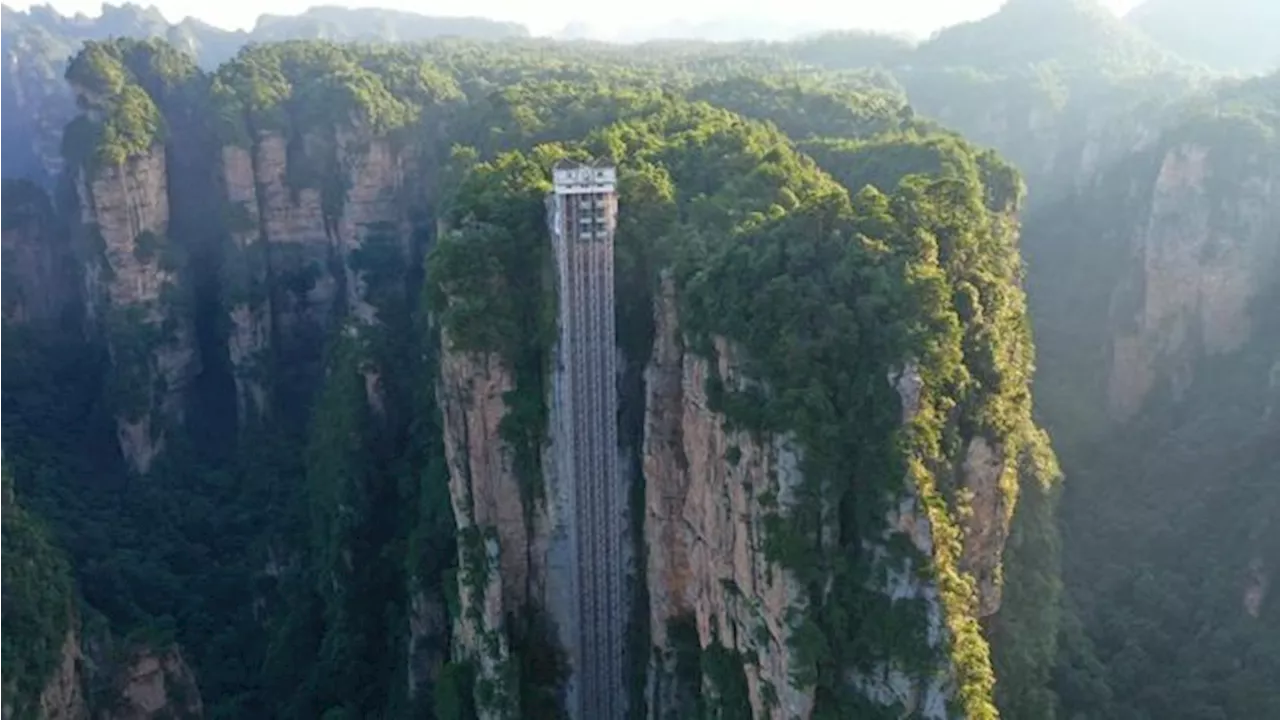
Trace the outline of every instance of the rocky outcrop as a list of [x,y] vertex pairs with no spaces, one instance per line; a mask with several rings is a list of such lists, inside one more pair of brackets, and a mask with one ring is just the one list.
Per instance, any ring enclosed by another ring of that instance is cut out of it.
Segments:
[[1016,497],[1017,473],[1004,454],[1003,444],[990,442],[984,437],[978,436],[969,440],[958,478],[959,485],[966,490],[967,510],[961,518],[965,546],[960,561],[960,569],[972,576],[977,584],[978,602],[977,615],[982,618],[994,614],[1000,607],[1002,580],[1002,560],[1013,511],[1009,499]]
[[271,308],[268,298],[269,281],[266,244],[262,236],[254,161],[249,150],[233,145],[221,149],[222,182],[226,196],[226,221],[230,242],[224,262],[224,294],[229,316],[228,351],[236,385],[238,416],[243,420],[260,416],[267,409],[265,377],[272,326]]
[[443,420],[445,450],[450,473],[450,491],[460,532],[472,527],[493,530],[500,549],[497,568],[502,580],[504,606],[511,608],[523,606],[534,569],[530,566],[529,537],[521,491],[510,448],[500,435],[500,426],[506,411],[504,395],[514,387],[510,374],[497,355],[447,352],[442,356],[440,386],[438,394]]
[[[682,712],[674,624],[691,619],[703,652],[718,644],[740,658],[753,718],[806,718],[814,712],[813,688],[797,685],[798,659],[795,640],[810,600],[793,574],[766,555],[766,527],[794,507],[804,481],[800,452],[789,437],[728,429],[725,417],[711,409],[706,392],[711,362],[684,348],[672,288],[667,284],[657,306],[655,348],[645,376],[647,391],[643,461],[645,480],[645,538],[651,638],[657,651],[651,667],[651,718],[677,717]],[[889,499],[883,535],[861,541],[871,567],[867,589],[898,603],[918,605],[924,612],[921,633],[930,661],[900,662],[892,651],[875,667],[847,671],[846,682],[874,703],[906,709],[913,717],[947,720],[959,684],[948,648],[952,619],[994,614],[1000,605],[1001,561],[1012,512],[1016,471],[1005,455],[1005,444],[976,435],[964,442],[965,453],[955,460],[956,508],[932,508],[909,473],[900,496]],[[948,608],[938,573],[937,513],[951,514],[959,541],[958,570],[976,585],[974,607]],[[920,411],[924,383],[916,366],[909,364],[887,376],[901,398],[903,424],[910,424]],[[740,352],[722,339],[716,341],[716,371],[728,386],[742,385]],[[824,542],[834,546],[834,533],[823,532]]]
[[44,190],[29,182],[5,180],[3,186],[3,200],[0,204],[3,212],[3,263],[3,315],[5,324],[46,328],[51,327],[63,320],[79,299],[74,261],[64,227],[57,222],[51,200]]
[[[332,320],[339,279],[330,270],[331,254],[330,233],[321,204],[321,190],[317,187],[291,184],[286,138],[278,134],[267,134],[259,138],[252,149],[254,156],[253,165],[262,234],[267,244],[272,282],[272,313],[280,328],[282,342],[298,344],[308,328],[326,328]],[[294,172],[302,172],[295,165]]]
[[519,483],[510,449],[499,433],[506,410],[504,395],[514,387],[513,379],[496,354],[453,352],[446,336],[437,394],[443,421],[443,435],[452,504],[459,535],[459,611],[455,627],[455,657],[473,660],[477,674],[477,696],[482,684],[499,690],[497,699],[483,702],[477,697],[477,706],[482,718],[508,718],[513,711],[504,672],[509,648],[504,628],[507,613],[523,608],[531,581],[537,578]]
[[[935,554],[935,533],[919,492],[908,473],[901,494],[890,504],[883,533],[880,537],[864,541],[863,546],[878,568],[873,577],[884,577],[883,586],[870,588],[886,595],[894,601],[914,601],[922,603],[925,610],[924,642],[930,650],[940,651],[946,631],[944,606],[937,583],[928,573]],[[891,660],[869,670],[849,673],[849,683],[874,702],[886,706],[902,706],[908,716],[936,720],[949,718],[947,706],[954,690],[952,669],[941,652],[937,652],[927,671],[923,668],[908,669]],[[897,392],[901,403],[902,425],[908,425],[920,413],[924,383],[915,362],[889,372],[887,380]],[[906,554],[889,550],[896,539],[907,539],[913,552]]]
[[120,668],[112,688],[112,697],[103,703],[96,716],[96,720],[157,720],[166,719],[197,720],[203,717],[203,704],[193,675],[176,646],[163,650],[148,648],[138,648]]
[[1253,304],[1271,285],[1280,254],[1275,228],[1280,227],[1280,186],[1274,175],[1256,171],[1226,176],[1229,170],[1215,163],[1215,151],[1198,144],[1175,145],[1165,154],[1151,190],[1149,213],[1130,241],[1134,269],[1113,295],[1113,323],[1117,326],[1112,339],[1108,394],[1112,418],[1124,420],[1138,411],[1156,384],[1168,384],[1174,398],[1180,397],[1192,379],[1195,363],[1202,357],[1234,353],[1251,337],[1256,319]]
[[[647,394],[644,447],[645,517],[651,633],[655,648],[670,650],[669,625],[683,617],[693,617],[702,648],[718,641],[733,651],[752,654],[757,661],[744,666],[754,718],[806,717],[812,709],[813,696],[791,686],[790,611],[803,609],[805,601],[800,588],[788,572],[765,559],[762,543],[766,516],[778,511],[767,498],[775,498],[783,513],[799,477],[797,452],[785,438],[756,439],[746,432],[726,431],[723,417],[709,408],[704,388],[709,370],[707,360],[684,350],[673,298],[669,286],[656,311],[656,336],[653,358],[646,372]],[[669,652],[659,652],[651,671],[658,680],[650,706],[656,716],[667,717],[678,706],[673,679],[675,657]],[[723,343],[718,352],[721,376],[732,379],[735,369],[734,352]]]
[[83,689],[84,684],[81,669],[83,661],[75,622],[68,631],[60,652],[60,659],[54,674],[47,683],[39,698],[40,720],[83,720],[89,717]]
[[[281,133],[262,133],[250,148],[228,146],[221,148],[221,170],[231,244],[227,265],[229,330],[228,349],[237,385],[238,401],[242,419],[260,415],[265,408],[264,357],[274,338],[276,351],[300,365],[319,363],[324,336],[345,309],[364,326],[378,323],[378,298],[403,288],[371,287],[371,282],[386,284],[387,277],[371,278],[388,256],[404,264],[408,259],[411,233],[409,193],[405,192],[407,155],[385,140],[340,130],[331,141],[312,134],[291,144]],[[376,367],[365,370],[372,406],[382,406]]]
[[412,173],[406,154],[399,152],[386,139],[370,139],[355,133],[338,133],[337,150],[344,179],[345,194],[336,224],[337,238],[342,254],[348,260],[344,263],[346,300],[354,316],[366,323],[377,322],[377,304],[371,295],[369,262],[363,262],[355,255],[366,249],[371,241],[384,243],[403,258],[408,257],[411,232],[407,197],[406,180]]
[[[39,720],[199,720],[203,715],[203,704],[194,675],[176,646],[160,648],[145,644],[134,646],[121,656],[113,655],[111,636],[83,637],[78,615],[73,612],[70,625],[58,655],[58,661],[37,700],[34,709]],[[12,718],[12,708],[5,704],[4,719]],[[87,687],[95,687],[91,695],[85,691]]]
[[18,696],[16,687],[6,680],[3,704],[0,715],[5,720],[19,720],[30,717],[39,720],[88,720],[90,713],[85,693],[84,659],[81,651],[78,627],[74,613],[70,613],[72,620],[61,645],[57,650],[56,662],[49,676],[39,691],[38,697],[31,698]]
[[155,146],[146,154],[129,159],[123,165],[79,172],[77,185],[81,223],[90,254],[86,272],[88,314],[104,331],[113,364],[117,434],[122,453],[135,471],[145,474],[164,446],[169,426],[183,419],[183,392],[200,369],[191,317],[180,309],[178,265],[179,250],[168,236],[170,216],[164,147]]

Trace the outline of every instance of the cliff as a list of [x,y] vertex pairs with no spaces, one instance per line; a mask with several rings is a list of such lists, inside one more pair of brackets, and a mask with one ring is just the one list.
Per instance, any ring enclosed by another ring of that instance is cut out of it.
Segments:
[[77,633],[73,630],[69,631],[60,651],[60,661],[53,677],[49,680],[40,696],[39,705],[39,717],[43,720],[81,720],[89,716],[84,697],[81,669],[82,657]]
[[496,355],[455,352],[446,338],[437,393],[442,413],[445,454],[449,470],[449,489],[459,536],[458,605],[455,621],[455,656],[474,663],[477,681],[477,709],[483,718],[506,718],[519,716],[509,665],[510,649],[506,629],[508,616],[523,611],[533,587],[544,587],[543,560],[537,552],[538,539],[531,536],[520,482],[515,473],[512,452],[499,431],[506,413],[505,396],[515,387],[510,373]]
[[[377,303],[395,290],[385,275],[388,263],[400,268],[408,262],[411,235],[406,168],[411,150],[394,150],[386,139],[344,130],[333,145],[311,135],[292,156],[287,138],[279,133],[263,133],[249,148],[225,144],[220,151],[220,170],[230,242],[225,261],[226,307],[230,322],[227,343],[242,421],[250,421],[265,412],[270,353],[289,366],[314,367],[320,358],[319,350],[335,319],[348,311],[362,325],[377,323]],[[335,176],[308,178],[300,167],[317,162]],[[368,274],[379,273],[376,291],[382,299],[371,297]],[[376,396],[376,379],[370,371],[370,394]]]
[[[1031,305],[1041,327],[1040,398],[1050,409],[1061,440],[1088,437],[1135,418],[1152,396],[1181,397],[1204,360],[1232,355],[1255,335],[1276,262],[1276,203],[1274,129],[1256,107],[1267,102],[1266,78],[1225,87],[1150,118],[1144,141],[1125,149],[1117,145],[1085,183],[1067,185],[1032,209],[1025,222]],[[1126,134],[1122,128],[1100,136]]]
[[[645,375],[647,391],[644,445],[645,527],[651,636],[654,649],[650,695],[650,718],[683,717],[690,711],[691,699],[702,693],[731,707],[732,679],[704,664],[703,680],[690,689],[680,657],[691,640],[700,654],[726,652],[739,664],[752,717],[787,718],[812,716],[815,687],[798,680],[806,661],[800,658],[806,616],[816,615],[805,584],[770,551],[768,538],[811,490],[802,474],[803,456],[794,437],[736,429],[707,399],[708,380],[717,376],[730,386],[747,386],[742,352],[717,339],[713,374],[707,359],[685,348],[672,286],[667,282],[655,308],[655,350]],[[894,603],[920,603],[925,617],[919,631],[933,659],[910,667],[888,659],[849,672],[844,681],[878,705],[899,707],[927,718],[949,718],[957,689],[956,669],[946,657],[947,647],[954,643],[935,563],[936,509],[927,513],[924,492],[908,477],[905,492],[889,502],[882,535],[864,538],[863,549],[877,568],[867,580],[867,590]],[[1007,468],[1003,451],[979,436],[968,440],[963,458],[957,464],[957,483],[968,495],[967,510],[962,512],[959,570],[974,578],[976,604],[963,611],[973,617],[992,615],[1000,606],[1001,562],[1017,478]],[[909,366],[887,377],[899,395],[904,425],[913,422],[920,411],[923,383],[918,368]],[[835,545],[838,530],[833,526],[820,530],[823,544]],[[914,550],[914,559],[904,559],[899,546],[905,539]],[[821,513],[833,522],[833,509],[827,506]]]
[[[192,672],[177,647],[159,648],[138,645],[124,658],[87,657],[81,646],[80,627],[77,619],[61,648],[57,668],[40,693],[36,717],[40,720],[158,720],[165,718],[198,720],[204,716],[202,700]],[[103,638],[97,638],[90,642],[90,653],[98,651]],[[10,708],[6,707],[5,718],[11,718]],[[85,692],[92,686],[92,694]]]
[[[236,417],[244,428],[259,420],[276,399],[288,407],[304,406],[320,376],[325,339],[348,314],[361,326],[377,325],[379,311],[406,306],[404,276],[412,243],[411,214],[427,204],[412,159],[418,149],[339,111],[305,129],[248,130],[255,118],[246,111],[210,116],[220,102],[238,110],[235,97],[210,96],[208,81],[188,57],[159,42],[123,41],[87,44],[66,72],[85,112],[68,126],[64,146],[73,170],[80,238],[88,257],[84,270],[89,316],[110,348],[120,450],[133,470],[145,474],[164,449],[170,429],[180,426],[197,378],[210,415],[222,414],[210,400],[225,362],[235,385]],[[372,404],[381,407],[379,369],[371,362],[364,371]]]
[[1257,333],[1256,303],[1271,291],[1280,254],[1276,228],[1280,228],[1280,167],[1264,154],[1244,168],[1231,167],[1227,149],[1186,142],[1165,149],[1157,173],[1148,190],[1146,219],[1131,235],[1129,275],[1114,291],[1112,350],[1108,395],[1113,418],[1130,419],[1142,406],[1158,383],[1166,384],[1175,401],[1185,393],[1200,359],[1234,353]]
[[43,331],[62,329],[74,324],[76,305],[80,303],[79,274],[65,225],[59,221],[51,199],[44,190],[29,181],[5,180],[3,186],[3,286],[3,306],[5,327],[33,327]]
[[102,330],[111,354],[113,398],[115,402],[117,434],[122,454],[133,469],[145,474],[164,447],[170,428],[183,422],[185,389],[200,369],[191,317],[182,311],[181,295],[188,291],[180,286],[180,250],[169,235],[170,218],[165,147],[156,145],[143,155],[129,158],[123,165],[81,170],[76,180],[84,242],[92,253],[85,267],[87,315]]
[[[1104,712],[1152,713],[1160,707],[1188,707],[1228,717],[1262,717],[1278,711],[1267,677],[1280,660],[1273,645],[1257,639],[1276,632],[1272,600],[1274,528],[1276,453],[1276,369],[1280,354],[1280,333],[1274,319],[1280,292],[1280,229],[1275,76],[1225,85],[1161,120],[1156,138],[1105,166],[1087,187],[1028,219],[1030,291],[1043,356],[1037,400],[1061,447],[1065,470],[1073,480],[1063,498],[1064,580],[1080,622],[1067,639],[1061,673],[1072,680],[1063,713],[1091,716]],[[1182,656],[1174,673],[1156,669],[1160,648],[1191,646],[1208,633],[1217,638],[1214,652]],[[1230,673],[1234,686],[1260,689],[1211,698],[1203,690],[1220,673]],[[1110,642],[1119,631],[1129,638],[1122,653]],[[1163,604],[1159,597],[1179,597],[1176,607]],[[1130,675],[1119,667],[1144,668]],[[1142,566],[1141,580],[1130,570]]]
[[183,720],[198,720],[204,716],[203,704],[192,673],[177,647],[161,648],[140,647],[130,651],[129,656],[120,662],[106,695],[99,699],[100,707],[96,712],[96,720],[159,720],[163,718],[175,718]]
[[[698,649],[717,645],[756,659],[744,669],[753,718],[808,717],[812,710],[813,696],[792,686],[791,612],[802,612],[807,598],[795,577],[763,554],[763,538],[768,517],[775,509],[767,498],[773,498],[784,512],[800,479],[794,444],[781,437],[760,439],[742,431],[726,431],[724,417],[710,409],[706,396],[707,360],[685,351],[670,283],[655,309],[655,351],[646,372],[647,395],[643,456],[645,483],[644,537],[648,552],[647,576],[652,644],[658,651],[653,658],[650,715],[656,718],[679,717],[688,711],[689,691],[677,682],[677,639],[672,637],[680,622],[693,622]],[[733,377],[734,356],[722,343],[719,361],[722,376]],[[703,692],[700,682],[691,690]]]

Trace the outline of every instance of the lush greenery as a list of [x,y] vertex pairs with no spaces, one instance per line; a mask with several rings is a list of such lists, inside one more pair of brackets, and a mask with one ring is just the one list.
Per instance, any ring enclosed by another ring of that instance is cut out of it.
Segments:
[[[1076,621],[1064,627],[1054,683],[1068,716],[1204,718],[1267,717],[1279,711],[1271,681],[1280,660],[1275,602],[1256,595],[1258,567],[1276,554],[1276,536],[1270,520],[1277,502],[1275,436],[1277,329],[1274,319],[1276,220],[1243,221],[1262,200],[1257,189],[1280,173],[1280,97],[1274,75],[1225,86],[1176,108],[1165,117],[1161,136],[1151,147],[1110,168],[1095,185],[1042,210],[1035,222],[1053,234],[1031,235],[1032,291],[1046,355],[1040,399],[1072,476],[1063,498],[1064,581]],[[1148,234],[1155,197],[1138,201],[1125,193],[1130,186],[1151,187],[1161,167],[1190,152],[1203,152],[1204,191],[1176,211],[1206,221],[1215,236],[1181,238],[1199,248],[1194,260],[1243,284],[1259,278],[1247,315],[1250,334],[1239,348],[1215,356],[1193,344],[1174,345],[1152,363],[1159,380],[1129,414],[1118,418],[1107,411],[1108,333],[1138,333],[1144,268],[1131,262],[1132,239],[1157,240]],[[1086,206],[1100,214],[1083,222],[1090,233],[1075,244],[1062,244]]]
[[[784,435],[802,452],[805,481],[784,505],[773,487],[752,488],[769,514],[762,549],[804,588],[791,614],[792,684],[814,691],[817,717],[900,717],[904,710],[873,703],[859,679],[890,665],[916,678],[954,672],[956,714],[972,718],[1265,718],[1280,713],[1269,681],[1280,671],[1274,599],[1241,615],[1241,595],[1275,554],[1275,336],[1262,303],[1256,333],[1238,354],[1201,362],[1180,402],[1161,391],[1133,422],[1115,426],[1101,415],[1112,312],[1135,307],[1128,244],[1143,221],[1163,154],[1187,142],[1209,148],[1213,227],[1248,232],[1252,216],[1232,204],[1276,175],[1276,75],[1183,99],[1202,78],[1086,1],[1016,0],[990,19],[950,29],[919,45],[854,32],[780,44],[675,43],[634,48],[515,39],[494,45],[456,37],[393,47],[291,39],[338,32],[365,40],[437,34],[397,16],[323,10],[266,23],[254,34],[284,41],[247,46],[185,23],[181,32],[137,10],[112,16],[122,36],[169,35],[201,63],[157,40],[114,40],[6,10],[5,49],[41,62],[5,68],[5,96],[70,80],[85,111],[63,135],[65,157],[99,179],[163,143],[172,205],[169,233],[139,233],[129,259],[177,271],[158,323],[143,321],[141,307],[107,307],[83,333],[79,276],[54,324],[9,312],[20,295],[5,292],[4,459],[18,486],[5,492],[5,695],[27,708],[52,671],[76,605],[106,622],[81,634],[176,638],[194,668],[211,718],[473,717],[477,708],[556,718],[565,668],[543,608],[507,609],[496,676],[481,658],[449,657],[462,594],[484,590],[492,529],[456,532],[436,392],[441,350],[494,355],[515,378],[502,424],[531,518],[543,501],[549,352],[556,313],[543,202],[550,165],[562,158],[608,157],[621,168],[616,270],[622,443],[640,448],[659,277],[670,277],[689,349],[710,359],[723,338],[736,372],[708,383],[712,404],[735,429]],[[723,718],[749,715],[747,647],[678,621],[668,631],[679,707],[654,710]],[[323,218],[313,245],[273,243],[262,210],[223,202],[220,149],[237,144],[258,164],[279,135],[291,201],[318,190]],[[186,417],[147,476],[132,474],[119,457],[114,420],[158,413],[157,351],[184,322],[203,370],[180,399]],[[1025,246],[1044,375],[1036,396],[1070,472],[1060,539],[1058,468],[1031,416],[1032,345],[1023,292],[1017,216],[1025,201],[1019,171],[920,114],[936,116],[1017,162],[1031,187]],[[365,150],[383,141],[406,176],[395,200],[404,222],[344,229],[353,177]],[[76,227],[76,261],[63,226],[45,223],[38,248],[62,267],[97,261],[109,283],[100,227]],[[643,709],[651,638],[645,584],[631,584],[631,707]],[[1005,460],[996,496],[977,506],[960,461],[979,438]],[[243,306],[269,319],[268,346],[249,366],[232,366],[232,311]],[[920,549],[885,521],[909,491],[932,526],[933,545]],[[970,542],[978,522],[1012,526],[1003,564],[984,568]],[[909,590],[895,602],[879,590],[902,570],[937,581],[937,602]],[[633,456],[631,505],[637,563],[645,563],[642,463]],[[236,382],[251,377],[267,391],[264,415],[236,412]],[[6,234],[42,191],[6,186]],[[918,411],[904,424],[896,380],[922,380]],[[4,138],[38,136],[36,122],[10,111]],[[1000,612],[979,620],[979,598],[1001,586]],[[1152,118],[1159,141],[1131,150],[1150,131],[1125,117]],[[65,185],[56,200],[65,217],[79,217]],[[521,35],[483,22],[466,33]],[[64,70],[70,40],[91,39]],[[51,90],[40,106],[68,114]],[[949,631],[931,639],[931,615]]]
[[198,72],[190,58],[163,42],[119,40],[107,42],[89,42],[67,67],[66,80],[77,89],[82,105],[88,112],[69,125],[64,140],[64,153],[70,159],[91,167],[120,166],[127,160],[146,154],[156,145],[164,142],[167,128],[161,111],[175,103],[175,95],[186,91]]
[[3,660],[5,668],[4,691],[5,704],[17,718],[37,717],[38,709],[36,702],[46,683],[61,663],[65,644],[76,639],[68,636],[76,610],[70,566],[64,554],[50,539],[48,530],[41,521],[16,503],[12,479],[5,467],[1,500],[3,504],[3,545],[5,552],[3,579],[5,612],[3,619]]
[[[585,148],[633,168],[655,168],[654,188],[674,188],[676,223],[638,214],[664,205],[642,204],[623,220],[651,225],[649,261],[622,266],[644,272],[635,288],[648,298],[653,294],[653,260],[674,262],[683,318],[694,338],[727,337],[746,347],[746,371],[766,381],[769,396],[716,395],[730,421],[761,431],[798,434],[814,488],[768,538],[774,556],[812,588],[812,616],[798,620],[797,638],[808,637],[807,626],[827,638],[817,654],[796,648],[813,670],[799,670],[800,683],[819,686],[819,712],[835,717],[876,711],[843,683],[846,670],[897,657],[914,669],[938,663],[937,649],[922,645],[924,609],[914,603],[890,604],[866,583],[874,561],[858,548],[864,538],[879,536],[888,500],[903,489],[906,457],[898,444],[897,398],[884,373],[912,357],[935,357],[929,384],[937,383],[944,398],[930,433],[988,434],[1006,440],[1011,458],[1043,445],[1030,424],[1027,382],[1031,357],[1020,293],[1010,291],[1019,274],[1010,218],[1020,191],[1015,174],[990,156],[915,130],[850,148],[882,162],[886,169],[852,188],[879,181],[893,191],[904,176],[926,172],[892,198],[868,189],[856,202],[777,131],[704,106],[678,104],[601,129],[585,139]],[[510,338],[523,310],[524,343],[540,312],[534,303],[504,304],[513,282],[537,289],[543,250],[525,249],[518,264],[506,258],[538,229],[532,199],[523,201],[522,156],[506,155],[478,170],[488,186],[504,193],[508,216],[497,225],[471,220],[439,244],[429,269],[440,276],[438,308],[460,347],[515,357]],[[765,81],[731,80],[697,86],[692,97],[721,97],[742,109],[756,109],[782,127],[801,128],[810,102],[824,103],[814,133],[835,127],[868,134],[914,122],[899,103],[802,87],[764,104],[751,100],[782,86]],[[958,546],[920,563],[943,563],[956,580],[947,602],[956,637],[954,657],[970,676],[966,712],[993,715],[987,648],[973,622],[973,588],[962,579]],[[960,435],[946,448],[935,439],[914,451],[942,476]],[[833,524],[840,529],[842,552],[816,552],[810,533]],[[645,350],[646,323],[624,313],[620,342]],[[939,488],[938,525],[954,523],[946,496],[963,494]],[[542,174],[554,158],[574,151],[543,145]],[[926,160],[939,146],[952,149],[951,165]],[[950,305],[953,294],[963,299],[967,334]],[[852,565],[814,565],[815,559],[853,555]],[[834,360],[860,357],[861,372]],[[939,336],[951,332],[951,349],[938,349]],[[1038,482],[1052,482],[1052,474],[1035,467]],[[745,692],[736,682],[725,681],[725,693]],[[955,274],[956,290],[946,288],[947,269]],[[461,197],[473,197],[471,182],[463,182]],[[824,507],[843,508],[836,516],[824,517]],[[840,593],[824,589],[833,575]],[[832,168],[847,167],[833,151]]]

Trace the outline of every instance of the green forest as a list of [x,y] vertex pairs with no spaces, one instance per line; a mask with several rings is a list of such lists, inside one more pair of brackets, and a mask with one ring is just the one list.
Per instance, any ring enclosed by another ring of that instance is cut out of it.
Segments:
[[[448,428],[445,365],[487,357],[509,377],[498,434],[530,529],[549,501],[549,416],[558,302],[545,201],[558,160],[603,160],[619,168],[615,271],[620,446],[631,464],[628,657],[631,717],[784,717],[782,687],[757,688],[745,642],[672,624],[667,649],[653,646],[644,561],[646,391],[662,303],[674,301],[682,347],[707,365],[706,410],[746,438],[783,438],[797,449],[800,482],[785,501],[765,490],[758,552],[799,589],[786,618],[789,686],[812,700],[811,718],[947,718],[1035,720],[1222,720],[1280,716],[1280,610],[1268,585],[1280,548],[1280,454],[1280,285],[1230,272],[1280,266],[1276,181],[1280,174],[1280,75],[1225,80],[1083,1],[1014,0],[989,19],[952,27],[918,46],[873,34],[837,33],[786,43],[670,43],[634,47],[523,38],[509,26],[480,20],[442,34],[409,24],[393,38],[383,17],[366,30],[338,15],[252,42],[119,17],[112,39],[5,11],[6,92],[5,144],[60,118],[60,174],[23,153],[4,178],[4,704],[15,719],[49,717],[44,694],[74,646],[86,711],[109,719],[127,658],[179,649],[199,692],[198,713],[170,674],[171,714],[212,718],[568,718],[563,689],[569,668],[540,604],[508,608],[498,635],[470,638],[494,572],[486,528],[467,523]],[[1144,323],[1162,297],[1140,253],[1160,258],[1158,220],[1209,229],[1181,257],[1242,286],[1244,329],[1213,348],[1212,314],[1162,317],[1194,338],[1179,346]],[[1148,390],[1124,418],[1107,412],[1117,337],[1164,343]],[[114,187],[141,198],[156,158],[167,234],[110,223]],[[945,675],[944,700],[882,696],[865,681],[887,668],[922,687]],[[1169,158],[1207,157],[1179,216],[1159,194],[1183,192]],[[895,525],[903,497],[913,497],[930,538],[924,550]],[[156,460],[139,471],[122,428],[141,421]],[[986,485],[975,485],[968,457],[979,440],[1002,468]],[[886,591],[900,574],[932,590],[904,599]],[[13,83],[47,93],[18,105]],[[910,404],[900,390],[907,375],[919,382]],[[671,669],[678,691],[653,694]]]

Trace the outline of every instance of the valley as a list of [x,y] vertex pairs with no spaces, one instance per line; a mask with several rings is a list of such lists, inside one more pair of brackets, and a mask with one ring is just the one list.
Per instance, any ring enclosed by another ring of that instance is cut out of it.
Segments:
[[[989,18],[944,29],[921,43],[845,31],[783,42],[607,44],[535,38],[515,23],[323,7],[233,33],[126,4],[92,19],[4,9],[3,166],[4,718],[838,718],[1208,720],[1280,716],[1280,609],[1273,589],[1280,525],[1280,77],[1264,58],[1268,38],[1191,47],[1162,0],[1120,19],[1089,0],[1011,0]],[[1234,0],[1220,12],[1224,29],[1267,8]],[[579,193],[569,168],[602,173]]]

